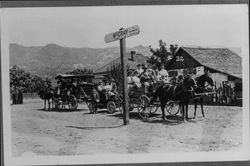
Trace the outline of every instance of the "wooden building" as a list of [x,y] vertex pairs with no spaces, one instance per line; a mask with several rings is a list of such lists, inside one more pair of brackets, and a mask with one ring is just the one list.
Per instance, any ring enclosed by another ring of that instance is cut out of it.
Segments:
[[242,98],[242,58],[238,55],[230,50],[226,48],[200,48],[180,47],[173,58],[165,65],[171,76],[176,76],[186,74],[190,74],[194,78],[200,75],[204,74],[204,70],[207,69],[212,73],[210,74],[217,88],[222,87],[225,85],[230,87],[233,91],[233,96],[238,98]]
[[[136,51],[131,51],[130,53],[126,53],[126,55],[128,58],[127,65],[128,63],[129,69],[133,69],[132,70],[137,68],[137,64],[146,64],[147,62],[147,58],[143,55],[139,53],[134,52]],[[105,75],[107,71],[111,69],[113,67],[111,66],[116,66],[121,64],[121,61],[120,56],[116,58],[110,62],[101,67],[94,71],[94,75]]]

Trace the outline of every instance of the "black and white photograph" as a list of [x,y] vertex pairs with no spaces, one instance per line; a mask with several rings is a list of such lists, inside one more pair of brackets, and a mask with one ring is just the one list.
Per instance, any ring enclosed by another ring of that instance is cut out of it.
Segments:
[[3,131],[4,157],[6,165],[35,165],[135,163],[185,162],[206,161],[232,161],[249,160],[249,50],[248,5],[240,4],[222,5],[177,5],[99,6],[1,8],[1,63],[3,115]]

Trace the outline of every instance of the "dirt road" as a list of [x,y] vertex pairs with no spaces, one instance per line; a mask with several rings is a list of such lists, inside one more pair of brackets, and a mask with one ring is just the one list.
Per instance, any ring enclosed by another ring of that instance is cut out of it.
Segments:
[[[22,156],[35,154],[38,155],[74,155],[110,153],[117,153],[121,154],[134,153],[169,152],[181,152],[190,151],[194,152],[201,151],[214,151],[238,149],[242,147],[242,107],[212,106],[205,106],[205,110],[206,118],[202,118],[199,109],[197,119],[192,119],[185,123],[178,118],[169,117],[166,123],[161,123],[161,114],[158,112],[146,122],[141,121],[138,116],[136,110],[130,113],[130,125],[123,126],[123,120],[119,112],[113,114],[109,114],[104,110],[99,110],[98,114],[89,114],[89,111],[85,105],[80,105],[79,110],[70,112],[68,111],[61,112],[51,111],[46,111],[42,110],[43,106],[42,100],[37,99],[25,101],[23,105],[11,105],[12,134],[12,138],[13,156]],[[193,107],[191,104],[189,114],[190,118],[193,116]]]

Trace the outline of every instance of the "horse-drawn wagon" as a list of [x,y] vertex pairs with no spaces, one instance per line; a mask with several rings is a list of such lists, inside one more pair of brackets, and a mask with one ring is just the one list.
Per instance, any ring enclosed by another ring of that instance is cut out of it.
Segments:
[[93,101],[98,99],[98,96],[96,92],[95,93],[94,85],[92,81],[94,77],[92,74],[76,75],[64,74],[66,75],[58,75],[54,78],[57,80],[57,86],[56,91],[53,98],[56,110],[57,109],[65,109],[67,105],[69,109],[77,109],[78,107],[78,103],[82,102],[86,102],[87,105],[91,108]]
[[[148,120],[146,119],[148,118],[157,111],[160,106],[160,101],[157,99],[153,102],[150,103],[151,99],[152,99],[155,92],[161,85],[162,87],[162,82],[155,82],[157,83],[152,83],[147,87],[144,86],[146,85],[143,85],[139,87],[136,85],[135,84],[129,85],[129,100],[130,102],[129,107],[130,105],[130,111],[136,108],[140,117],[144,120]],[[167,112],[171,115],[176,115],[179,111],[179,107],[177,107],[177,105],[179,106],[176,101],[168,101],[166,108]]]
[[197,78],[197,85],[195,82],[189,75],[184,80],[179,83],[175,85],[170,83],[164,84],[166,83],[155,83],[150,85],[149,88],[148,93],[140,93],[140,91],[136,91],[135,92],[133,88],[130,97],[131,101],[136,103],[137,105],[138,112],[141,118],[145,120],[150,117],[151,114],[157,111],[159,107],[161,107],[163,120],[165,117],[165,109],[171,115],[177,115],[180,111],[184,119],[188,119],[188,105],[191,101],[195,103],[195,108],[194,117],[196,116],[197,102],[201,104],[202,115],[205,116],[203,109],[203,97],[209,95],[214,95],[213,89],[206,86],[205,83],[208,83],[209,86],[213,86],[213,80],[207,75],[203,75]]

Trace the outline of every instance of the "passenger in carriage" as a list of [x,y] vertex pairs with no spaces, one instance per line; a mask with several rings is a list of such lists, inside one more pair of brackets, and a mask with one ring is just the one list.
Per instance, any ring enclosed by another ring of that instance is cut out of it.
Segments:
[[144,71],[141,64],[138,64],[137,66],[136,73],[137,71],[137,75],[139,78]]
[[112,77],[110,80],[111,90],[115,95],[117,92],[117,86],[115,81]]
[[163,63],[161,66],[161,69],[158,74],[160,79],[160,81],[162,81],[164,83],[169,83],[169,75],[166,69],[165,70],[165,66]]
[[78,80],[76,79],[74,79],[71,85],[70,92],[70,94],[72,94],[76,96],[78,93]]
[[58,89],[57,94],[59,95],[63,95],[67,94],[67,91],[68,87],[65,79],[61,78],[59,78],[57,82]]
[[56,95],[59,96],[61,95],[62,91],[62,86],[60,81],[57,81],[56,91]]
[[104,90],[104,86],[105,86],[104,82],[101,80],[100,80],[97,87],[97,90],[100,92]]
[[105,82],[101,80],[98,85],[97,89],[100,97],[100,102],[102,103],[106,101],[105,86]]
[[106,80],[105,85],[104,89],[105,87],[105,92],[107,96],[106,95],[107,98],[116,94],[117,93],[116,90],[116,85],[114,81],[114,79],[109,79],[111,80]]
[[135,71],[131,77],[131,79],[130,83],[134,85],[138,88],[142,87],[141,86],[141,81],[139,76],[138,78],[139,73],[138,75],[138,71]]
[[155,82],[154,77],[154,71],[150,68],[146,67],[148,68],[145,67],[145,70],[143,74],[142,73],[141,81],[144,87],[144,92],[147,93],[148,93],[148,90],[150,86],[151,85]]

